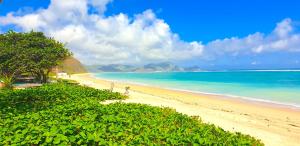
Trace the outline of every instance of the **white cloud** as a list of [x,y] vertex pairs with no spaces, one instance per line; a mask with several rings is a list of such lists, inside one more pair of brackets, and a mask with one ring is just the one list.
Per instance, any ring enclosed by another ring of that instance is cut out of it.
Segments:
[[206,56],[217,57],[225,54],[234,56],[239,55],[251,54],[254,55],[258,53],[274,52],[279,51],[300,52],[300,34],[294,33],[293,34],[292,20],[288,18],[278,23],[276,27],[272,33],[266,35],[259,32],[249,35],[243,38],[231,37],[233,38],[228,38],[221,40],[216,40],[208,43],[204,48]]
[[258,65],[260,63],[256,61],[254,61],[250,63],[252,64],[250,65]]
[[14,16],[13,13],[8,13],[5,18],[1,18],[0,16],[0,24],[4,25],[13,24],[17,25],[25,30],[31,30],[33,28],[37,28],[47,25],[44,22],[40,21],[39,15],[35,14],[30,14],[23,16]]
[[[206,60],[215,60],[220,59],[226,60],[226,57],[253,56],[275,52],[300,52],[300,34],[295,32],[292,20],[288,18],[283,20],[277,24],[274,30],[268,34],[257,32],[241,38],[235,37],[219,39],[209,42],[205,45],[198,41],[188,42],[181,40],[177,34],[172,32],[169,25],[163,20],[156,17],[152,10],[147,10],[131,18],[122,13],[111,16],[104,16],[107,4],[113,0],[67,0],[62,2],[61,0],[52,0],[47,9],[40,9],[30,13],[26,12],[24,15],[20,15],[21,11],[8,13],[6,16],[0,16],[0,26],[8,25],[12,24],[20,28],[25,32],[32,29],[45,32],[49,36],[53,37],[63,42],[67,43],[67,47],[85,64],[101,64],[122,63],[135,64],[160,61]],[[98,13],[88,13],[91,8]],[[258,60],[257,62],[263,63]]]
[[274,33],[280,38],[285,38],[289,36],[289,33],[291,33],[293,29],[291,25],[292,21],[292,20],[288,18],[286,19],[285,19],[282,21],[278,23],[277,22],[277,27],[275,28]]
[[[106,17],[103,14],[106,9],[106,5],[112,0],[70,0],[62,2],[59,0],[52,0],[48,8],[37,10],[36,12],[22,16],[17,16],[12,13],[10,13],[4,17],[0,17],[0,24],[4,25],[13,24],[25,31],[32,29],[45,32],[46,34],[66,43],[75,55],[86,64],[126,63],[142,63],[160,61],[175,61],[188,59],[202,54],[203,45],[199,42],[186,42],[181,40],[176,33],[171,32],[169,25],[165,23],[162,19],[158,19],[152,10],[147,10],[140,14],[138,14],[133,18],[128,18],[127,14],[122,14]],[[97,14],[89,14],[88,11],[90,7],[97,10]]]

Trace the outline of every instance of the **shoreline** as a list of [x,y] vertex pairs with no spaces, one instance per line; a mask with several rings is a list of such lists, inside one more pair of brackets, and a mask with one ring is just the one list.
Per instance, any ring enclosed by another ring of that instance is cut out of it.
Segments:
[[189,90],[174,88],[160,87],[156,85],[153,85],[142,83],[127,81],[120,81],[112,79],[108,79],[95,76],[93,73],[89,73],[90,75],[91,76],[97,79],[108,81],[116,83],[120,83],[136,85],[140,86],[151,87],[160,88],[168,90],[184,92],[195,94],[203,95],[208,96],[212,96],[218,98],[224,98],[230,100],[235,100],[243,102],[250,102],[251,104],[255,104],[260,105],[273,107],[278,108],[285,108],[298,111],[300,112],[300,105],[289,103],[281,103],[283,102],[269,100],[251,97],[241,96],[227,94],[213,93],[198,91]]
[[[150,86],[146,86],[120,82],[114,82],[114,91],[124,93],[124,88],[129,85],[130,87],[129,99],[121,101],[125,103],[137,103],[146,104],[154,106],[160,106],[173,108],[178,112],[192,116],[199,116],[203,122],[213,124],[222,128],[227,131],[240,132],[244,134],[248,134],[262,140],[267,145],[296,145],[300,143],[300,111],[294,109],[283,107],[271,106],[270,104],[258,103],[260,104],[239,99],[235,99],[222,96],[209,95],[184,91],[173,90]],[[99,89],[109,89],[111,85],[111,81],[104,79],[95,78],[92,74],[88,73],[86,74],[82,74],[72,75],[70,79],[75,80],[82,84]]]

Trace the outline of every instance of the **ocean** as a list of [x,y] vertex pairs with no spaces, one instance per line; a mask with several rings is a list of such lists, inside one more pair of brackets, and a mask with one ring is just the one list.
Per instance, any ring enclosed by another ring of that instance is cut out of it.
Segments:
[[165,88],[182,90],[200,93],[204,93],[220,95],[224,95],[227,97],[241,98],[249,100],[268,102],[300,108],[300,71],[225,71],[223,72],[165,72],[143,73],[98,73],[94,74],[96,77],[104,79],[126,82],[148,85]]

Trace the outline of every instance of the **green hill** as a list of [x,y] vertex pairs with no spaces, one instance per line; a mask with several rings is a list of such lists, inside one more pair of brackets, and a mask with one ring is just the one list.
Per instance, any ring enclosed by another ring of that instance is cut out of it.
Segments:
[[66,59],[62,64],[62,65],[59,66],[59,72],[65,72],[71,74],[87,73],[87,71],[80,61],[73,57],[70,57]]

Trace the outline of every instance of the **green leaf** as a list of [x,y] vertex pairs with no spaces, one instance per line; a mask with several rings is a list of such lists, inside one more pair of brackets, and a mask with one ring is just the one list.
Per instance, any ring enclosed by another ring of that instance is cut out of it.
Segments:
[[72,135],[73,136],[69,136],[69,141],[71,142],[75,142],[76,141],[76,137]]
[[86,139],[86,134],[84,132],[80,132],[81,137],[85,139]]
[[94,140],[94,136],[92,134],[88,133],[88,140],[93,141]]
[[51,143],[53,139],[53,137],[46,137],[46,143]]
[[60,137],[55,137],[53,143],[54,144],[59,144],[61,140]]

